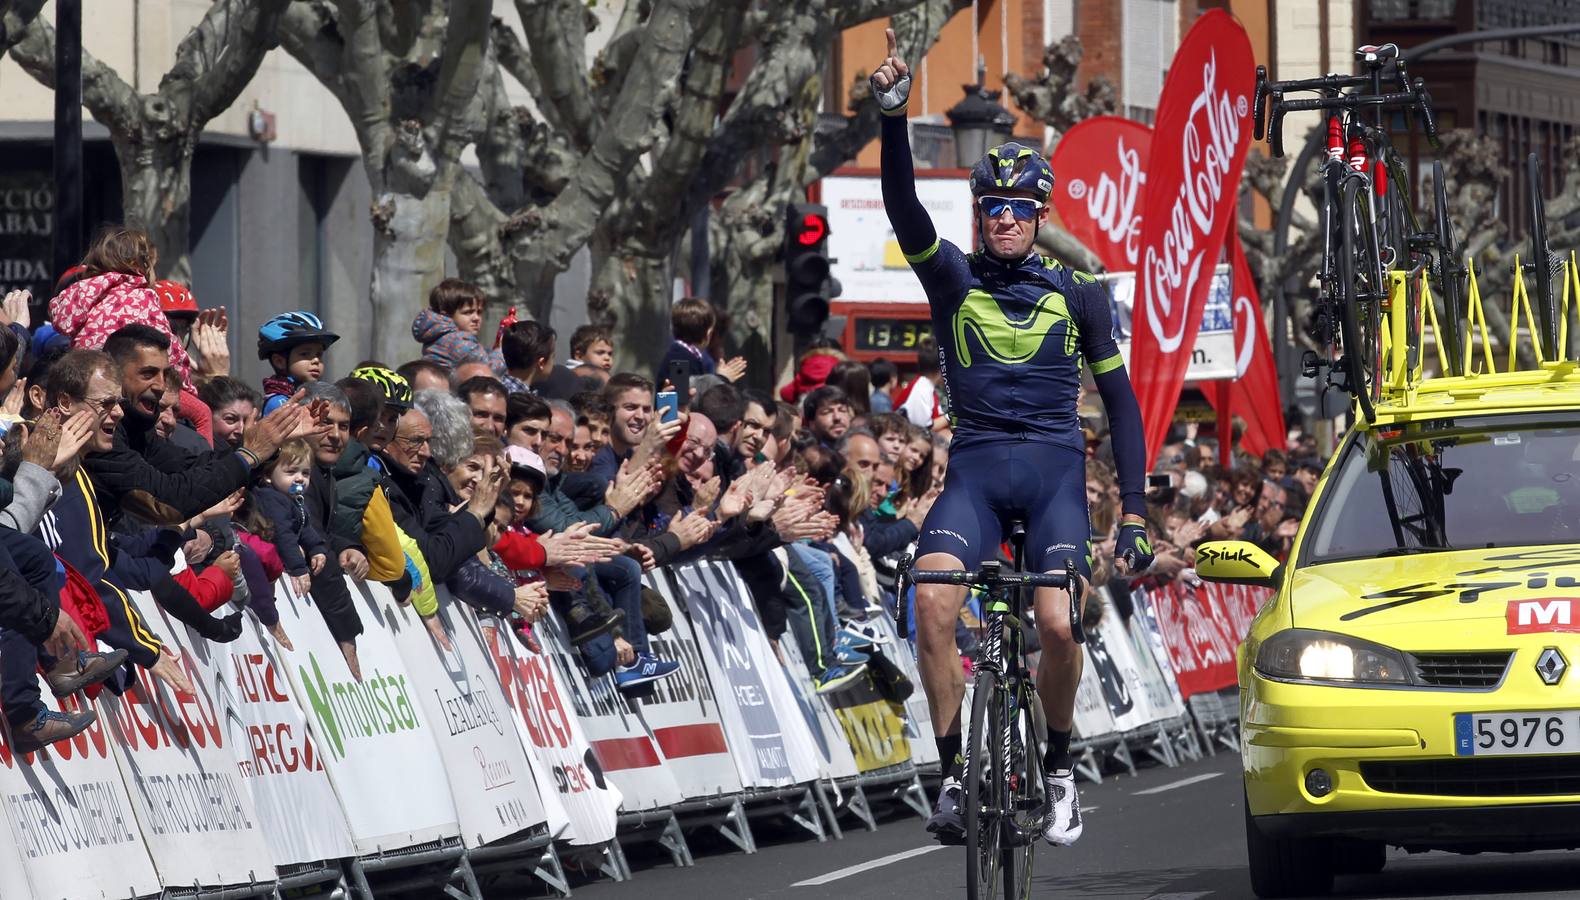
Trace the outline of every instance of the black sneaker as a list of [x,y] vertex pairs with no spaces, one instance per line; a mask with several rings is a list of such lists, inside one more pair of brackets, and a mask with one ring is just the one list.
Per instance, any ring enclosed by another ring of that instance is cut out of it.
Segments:
[[934,812],[927,822],[926,829],[940,844],[951,845],[960,845],[965,843],[965,828],[961,806],[963,798],[963,786],[958,782],[951,780],[945,780],[940,789]]
[[572,607],[568,615],[568,628],[572,645],[580,645],[601,635],[607,634],[624,623],[624,613],[618,610],[602,617],[588,607]]

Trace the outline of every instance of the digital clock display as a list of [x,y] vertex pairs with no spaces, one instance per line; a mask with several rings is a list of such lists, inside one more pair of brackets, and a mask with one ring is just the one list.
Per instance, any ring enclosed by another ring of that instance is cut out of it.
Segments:
[[914,351],[923,339],[931,336],[931,321],[924,319],[896,319],[858,318],[855,323],[854,349],[858,351]]

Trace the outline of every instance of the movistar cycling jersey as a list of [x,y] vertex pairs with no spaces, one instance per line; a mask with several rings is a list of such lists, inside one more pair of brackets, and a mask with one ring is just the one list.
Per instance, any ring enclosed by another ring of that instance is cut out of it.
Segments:
[[1085,443],[1077,410],[1083,363],[1090,367],[1108,415],[1123,509],[1127,513],[1144,514],[1145,445],[1138,406],[1115,343],[1106,291],[1090,276],[1034,254],[1010,263],[981,251],[968,254],[950,242],[941,240],[916,194],[906,123],[903,116],[885,116],[882,123],[881,178],[884,202],[895,237],[927,293],[956,435],[950,452],[1004,440],[1048,442],[1085,454]]
[[1035,254],[1010,264],[984,252],[964,253],[955,244],[936,238],[929,248],[907,257],[927,293],[958,442],[969,444],[981,436],[1014,435],[1053,442],[1084,453],[1085,444],[1077,412],[1083,360],[1097,375],[1121,367],[1122,359],[1114,340],[1107,294],[1092,276]]

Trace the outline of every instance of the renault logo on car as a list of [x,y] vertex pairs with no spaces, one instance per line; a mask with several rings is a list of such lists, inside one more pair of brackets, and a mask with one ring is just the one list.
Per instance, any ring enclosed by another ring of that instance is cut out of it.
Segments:
[[1551,686],[1559,683],[1567,669],[1567,661],[1561,652],[1555,647],[1546,647],[1537,659],[1536,666],[1537,673],[1545,684]]

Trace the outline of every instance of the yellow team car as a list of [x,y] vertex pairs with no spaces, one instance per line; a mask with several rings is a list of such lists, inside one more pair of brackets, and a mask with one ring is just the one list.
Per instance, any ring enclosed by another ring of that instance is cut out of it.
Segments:
[[1211,542],[1198,548],[1197,573],[1207,580],[1268,586],[1277,592],[1254,621],[1238,657],[1248,857],[1254,890],[1262,897],[1326,894],[1336,872],[1379,872],[1389,845],[1415,850],[1502,851],[1580,847],[1580,541],[1580,372],[1570,362],[1538,373],[1485,377],[1470,390],[1439,390],[1350,431],[1317,487],[1286,565],[1247,542]]

